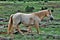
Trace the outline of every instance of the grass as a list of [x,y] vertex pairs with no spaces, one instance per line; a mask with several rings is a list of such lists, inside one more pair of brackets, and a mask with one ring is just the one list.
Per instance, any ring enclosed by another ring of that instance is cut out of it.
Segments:
[[[31,35],[27,35],[25,34],[24,36],[20,34],[14,34],[15,37],[14,40],[34,40],[32,39],[37,40],[60,40],[58,39],[53,39],[53,37],[51,37],[47,38],[47,36],[39,35],[36,33],[36,31],[35,27],[32,27],[32,30],[34,34],[33,36]],[[60,35],[60,25],[48,25],[47,27],[43,27],[39,26],[41,27],[39,28],[41,33],[44,34],[50,35],[48,34],[55,35]],[[0,34],[0,36],[9,38],[10,36],[11,35],[4,34]],[[55,21],[51,23],[55,24],[57,24],[55,23],[60,24],[60,21],[57,22]],[[23,29],[24,28],[22,24],[20,25],[20,29]],[[55,28],[51,28],[55,26],[56,26]],[[2,31],[7,31],[5,30],[4,30]],[[59,27],[58,28],[58,26],[59,26]]]
[[[15,37],[14,40],[33,40],[31,39],[37,40],[54,40],[53,37],[49,37],[48,39],[46,37],[48,36],[38,35],[39,34],[32,35],[34,36],[30,35],[24,35],[24,36],[20,34],[14,34]],[[49,34],[56,35],[60,35],[60,28],[52,28],[49,26],[48,28],[40,27],[40,30],[42,34]],[[0,36],[4,37],[8,37],[6,38],[11,37],[9,36],[11,35],[7,36],[7,34],[0,34]],[[36,34],[36,30],[37,29],[32,28],[33,32],[34,30]],[[52,26],[54,26],[53,24]],[[58,38],[57,40],[59,40]],[[56,39],[55,38],[55,40],[56,40]]]
[[[38,11],[41,10],[41,7],[46,7],[50,5],[46,5],[48,4],[51,3],[51,2],[48,2],[47,4],[43,4],[42,2],[40,3],[39,2],[26,2],[25,4],[24,2],[16,2],[15,4],[14,2],[5,2],[5,3],[2,2],[2,3],[0,3],[0,17],[9,18],[10,15],[15,13],[17,10],[25,11],[25,9],[27,6],[33,6],[35,9],[34,9],[34,12],[37,12]],[[59,12],[60,8],[55,8],[53,9],[54,11],[53,14],[55,18],[59,19],[60,16],[60,12]],[[59,5],[58,3],[60,2],[56,3],[55,1],[54,3],[55,3]],[[52,9],[51,7],[49,9]],[[1,16],[2,14],[3,16]],[[52,4],[49,4],[52,5]],[[52,2],[53,3],[53,2]],[[6,16],[7,15],[7,16]]]
[[[15,2],[17,3],[11,2],[0,2],[0,17],[4,18],[8,18],[9,20],[10,15],[13,14],[18,10],[25,11],[25,7],[28,6],[33,6],[35,8],[33,12],[36,12],[42,9],[40,8],[43,7],[47,6],[48,3],[54,3],[58,4],[59,6],[60,1],[55,2],[57,1],[49,1],[47,4],[43,4],[44,2],[39,3],[41,2],[25,2],[27,3],[21,2]],[[47,39],[46,36],[38,35],[37,34],[33,36],[29,35],[24,35],[24,36],[20,34],[14,34],[15,38],[14,40],[33,40],[31,39],[36,40],[60,40],[60,39],[54,39],[51,37]],[[55,35],[53,34],[58,35],[60,35],[60,25],[48,25],[47,27],[49,28],[40,27],[41,33],[50,34]],[[60,19],[60,8],[54,8],[53,11],[54,9],[53,15],[55,19]],[[10,37],[6,35],[8,34],[0,34],[0,36],[5,37]],[[54,22],[56,21],[51,22],[54,24],[60,24],[60,21]],[[0,22],[0,24],[9,24],[6,22]],[[32,30],[35,32],[36,32],[36,30],[33,26]],[[21,30],[23,27],[23,25],[21,25]],[[51,28],[54,27],[55,26],[55,28]],[[48,8],[51,9],[53,8]],[[2,30],[5,31],[7,30]],[[50,4],[50,5],[51,5],[52,4]],[[48,4],[48,6],[49,6],[49,5]],[[32,39],[32,37],[33,37],[33,38]]]

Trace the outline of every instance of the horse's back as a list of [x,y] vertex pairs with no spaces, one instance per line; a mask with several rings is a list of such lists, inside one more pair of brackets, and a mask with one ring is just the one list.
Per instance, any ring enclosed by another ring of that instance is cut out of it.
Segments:
[[30,18],[33,18],[33,15],[31,14],[19,13],[17,13],[13,15],[13,22],[14,24],[18,24],[20,22],[26,22],[24,23],[29,24]]
[[[15,25],[18,24],[19,22],[22,22],[23,23],[23,22],[28,25],[28,24],[34,24],[34,20],[36,20],[36,21],[40,21],[40,19],[36,16],[34,14],[31,13],[31,14],[17,13],[13,15],[13,22]],[[31,20],[32,20],[32,21]],[[30,22],[31,21],[31,22]]]
[[[34,16],[31,14],[23,14],[22,17],[22,21],[23,21],[28,25],[31,19],[33,20]],[[33,23],[32,21],[31,23]]]

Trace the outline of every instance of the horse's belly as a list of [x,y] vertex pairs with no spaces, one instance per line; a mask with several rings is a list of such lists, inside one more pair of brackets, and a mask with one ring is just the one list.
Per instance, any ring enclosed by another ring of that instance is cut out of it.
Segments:
[[24,19],[22,20],[25,24],[29,25],[30,23],[30,25],[34,24],[34,21],[29,18],[33,18],[32,19],[34,18],[31,16],[25,16],[21,19]]

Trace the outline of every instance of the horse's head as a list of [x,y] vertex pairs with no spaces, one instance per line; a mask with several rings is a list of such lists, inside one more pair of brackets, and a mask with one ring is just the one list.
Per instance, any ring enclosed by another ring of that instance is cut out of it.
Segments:
[[52,14],[50,10],[44,10],[34,13],[32,14],[34,14],[40,18],[41,20],[45,17],[48,17],[52,22],[53,18]]
[[52,21],[54,19],[50,10],[47,10],[45,14],[45,16],[46,16]]

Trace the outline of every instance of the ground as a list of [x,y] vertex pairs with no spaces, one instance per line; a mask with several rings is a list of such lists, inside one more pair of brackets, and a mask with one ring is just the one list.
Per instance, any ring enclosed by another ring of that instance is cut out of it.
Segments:
[[[41,10],[41,7],[49,7],[47,8],[52,9],[55,11],[51,14],[54,16],[54,20],[50,23],[48,23],[52,25],[47,25],[46,27],[42,27],[41,25],[40,30],[42,35],[35,34],[33,36],[31,35],[24,35],[24,36],[20,34],[14,34],[15,37],[14,40],[60,40],[60,38],[60,36],[59,36],[60,34],[60,1],[50,1],[46,3],[42,2],[44,1],[37,2],[39,1],[35,2],[25,2],[27,3],[21,2],[15,2],[17,3],[11,2],[0,2],[0,18],[4,18],[9,19],[10,15],[13,14],[18,10],[20,10],[26,13],[32,13],[30,12],[25,12],[25,7],[28,6],[33,6],[35,8],[33,12],[37,12],[37,11]],[[1,37],[8,37],[6,38],[10,37],[10,35],[4,34],[0,34]],[[0,24],[7,25],[9,23],[7,22],[0,22]],[[33,26],[32,28],[32,31],[35,32],[36,32],[36,30]],[[7,31],[7,26],[6,28],[5,26],[6,29],[5,30],[1,30],[5,32]],[[20,25],[20,28],[24,28],[23,25]],[[57,38],[55,37],[56,38],[52,37],[55,36],[56,34],[57,36],[58,37],[59,37],[59,38]],[[49,35],[53,35],[53,36],[48,36],[50,37],[46,36],[45,37],[45,35]],[[44,21],[43,23],[45,23]],[[52,8],[52,7],[53,7],[54,8]],[[57,25],[56,26],[56,24],[57,24]],[[43,34],[46,34],[44,35]]]

